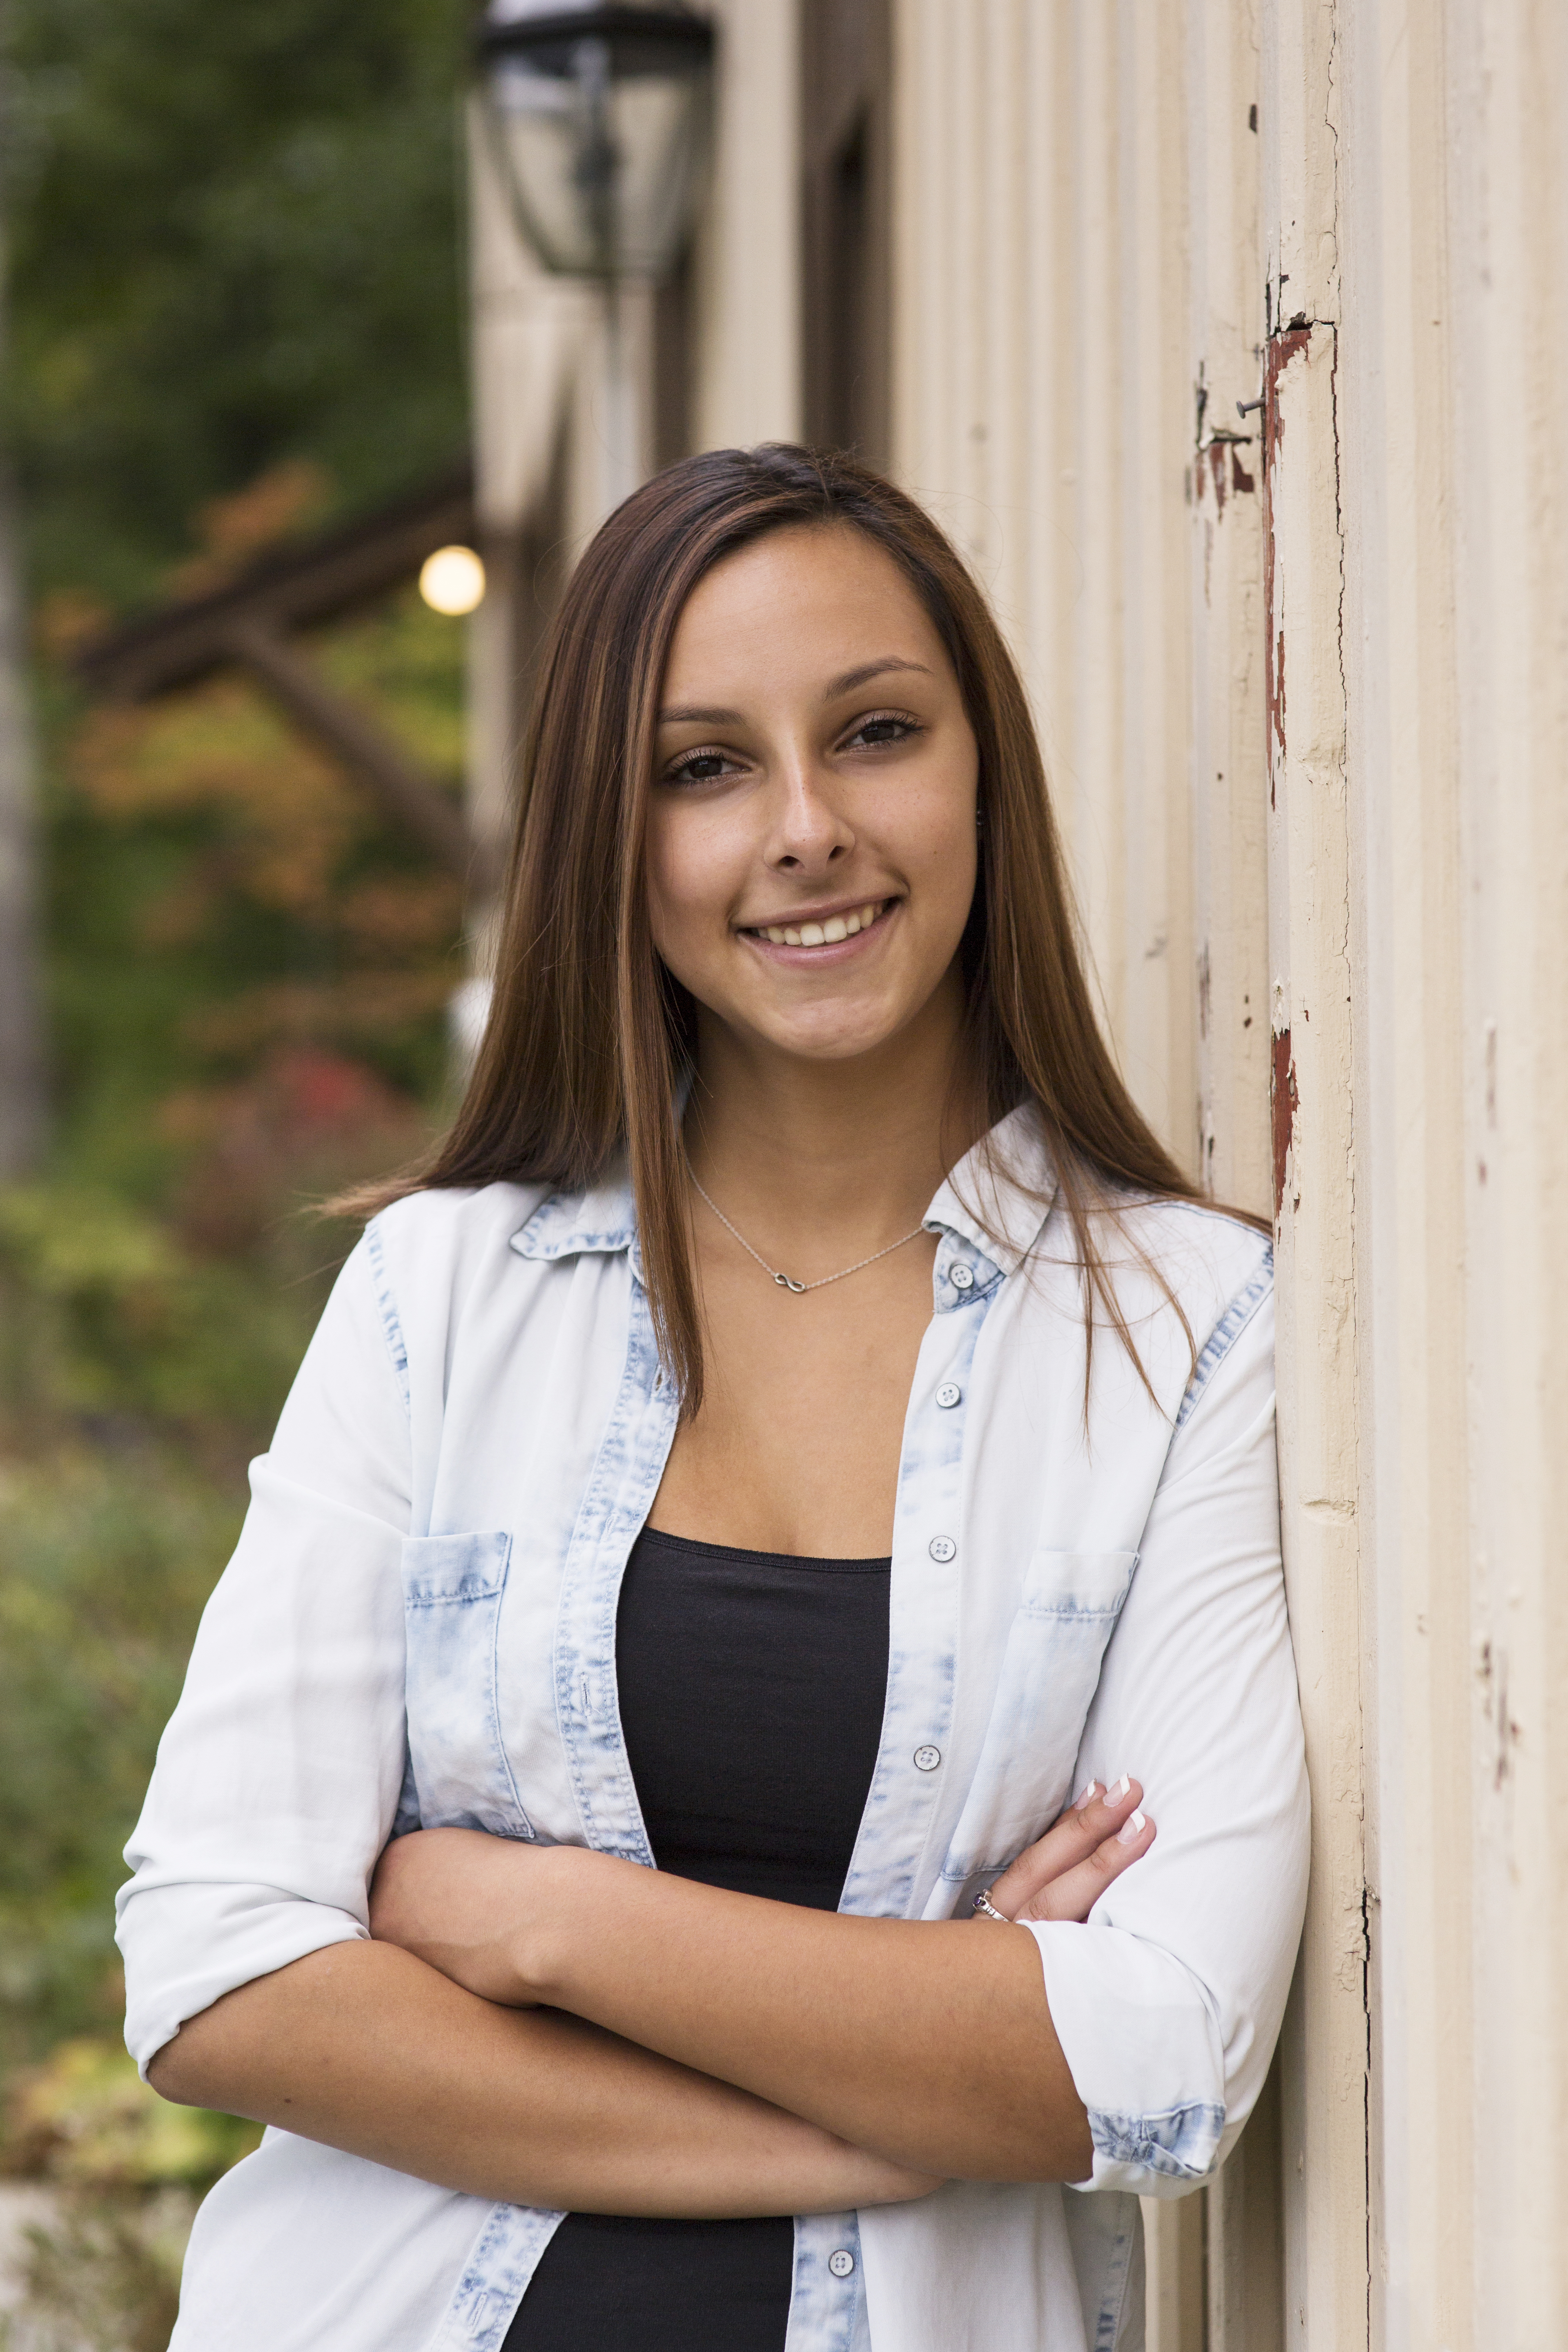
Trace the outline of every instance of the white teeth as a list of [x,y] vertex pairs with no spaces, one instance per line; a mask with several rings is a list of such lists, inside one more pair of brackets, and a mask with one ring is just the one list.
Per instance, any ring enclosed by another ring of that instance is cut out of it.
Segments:
[[764,937],[772,943],[813,948],[827,944],[837,944],[871,927],[889,902],[869,902],[844,915],[829,917],[819,922],[805,922],[798,927],[772,925],[757,928],[755,935]]

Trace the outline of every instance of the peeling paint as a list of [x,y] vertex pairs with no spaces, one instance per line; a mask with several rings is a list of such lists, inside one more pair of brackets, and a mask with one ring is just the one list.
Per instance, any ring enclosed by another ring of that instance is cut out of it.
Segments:
[[1281,1213],[1289,1160],[1292,1144],[1294,1114],[1299,1101],[1296,1072],[1291,1052],[1291,1032],[1289,1026],[1273,1035],[1270,1083],[1272,1133],[1273,1194],[1276,1218]]
[[1509,1710],[1509,1662],[1506,1651],[1485,1639],[1480,1645],[1477,1670],[1483,1692],[1483,1712],[1495,1729],[1495,1757],[1491,1773],[1494,1792],[1500,1792],[1514,1769],[1513,1754],[1521,1738],[1521,1727]]
[[1266,604],[1266,715],[1270,808],[1276,807],[1277,775],[1286,751],[1286,719],[1284,633],[1275,619],[1276,555],[1271,489],[1283,437],[1284,422],[1279,399],[1279,380],[1293,360],[1310,349],[1311,327],[1293,324],[1289,330],[1271,335],[1265,347],[1263,423],[1264,527],[1264,583]]

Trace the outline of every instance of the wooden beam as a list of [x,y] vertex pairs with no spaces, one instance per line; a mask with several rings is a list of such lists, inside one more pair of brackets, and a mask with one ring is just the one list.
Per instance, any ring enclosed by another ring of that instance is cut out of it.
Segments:
[[278,635],[326,621],[386,593],[416,573],[426,556],[446,543],[473,543],[475,525],[470,471],[465,464],[419,494],[352,523],[259,558],[219,589],[170,604],[92,641],[78,655],[74,667],[92,693],[114,699],[137,700],[196,682],[230,660],[235,627],[253,624]]
[[360,707],[337,692],[302,652],[257,617],[232,618],[216,658],[239,662],[262,682],[292,719],[368,786],[389,820],[422,845],[465,885],[483,893],[487,877],[479,871],[479,855],[459,810]]

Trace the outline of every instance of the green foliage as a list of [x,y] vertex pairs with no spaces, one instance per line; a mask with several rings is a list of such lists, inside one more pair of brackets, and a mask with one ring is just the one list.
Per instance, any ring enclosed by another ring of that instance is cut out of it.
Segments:
[[16,94],[9,113],[15,354],[9,425],[31,520],[36,585],[91,588],[115,604],[143,599],[184,546],[192,513],[291,456],[307,454],[324,466],[347,505],[368,504],[447,462],[465,441],[458,100],[465,68],[462,0],[268,0],[265,6],[212,6],[209,0],[9,0]]
[[[158,2103],[116,2046],[122,1992],[110,1930],[122,1856],[204,1603],[238,1532],[245,1454],[263,1444],[346,1237],[300,1218],[300,1204],[417,1150],[441,1108],[445,1002],[460,971],[458,896],[243,678],[226,676],[143,709],[91,710],[70,678],[72,647],[116,612],[214,583],[278,538],[398,493],[447,465],[466,442],[458,124],[467,0],[268,0],[264,7],[213,7],[208,0],[0,0],[0,181],[10,258],[10,335],[0,425],[23,495],[38,654],[55,1142],[41,1180],[0,1192],[0,1767],[8,1835],[0,1849],[0,2072],[12,2088],[1,2163],[47,2186],[48,2218],[33,2231],[17,2343],[31,2352],[160,2352],[174,2321],[179,2257],[198,2191],[250,2143],[250,2127]],[[360,698],[455,791],[462,747],[462,632],[406,593],[330,629],[310,648],[341,690]]]
[[[306,1044],[353,1055],[405,1099],[428,1100],[440,1091],[445,1064],[444,1005],[459,975],[460,898],[455,884],[384,825],[364,793],[295,733],[245,677],[226,676],[146,707],[84,711],[58,681],[54,687],[47,803],[52,856],[49,965],[59,1128],[74,1165],[146,1202],[163,1198],[188,1161],[184,1142],[158,1108],[175,1092],[253,1072],[268,1052]],[[335,629],[312,649],[332,684],[368,705],[435,776],[458,786],[462,740],[462,635],[410,591]]]
[[150,2189],[172,2186],[204,2189],[260,2143],[260,2126],[227,2116],[169,2105],[146,2085],[123,2045],[82,2037],[58,2045],[47,2062],[22,2077],[12,2092],[5,2147],[15,2168],[29,2175],[83,2190]]
[[[5,1309],[0,1372],[12,1424],[113,1415],[258,1433],[275,1411],[303,1346],[321,1293],[319,1283],[286,1292],[253,1279],[243,1267],[192,1256],[165,1222],[148,1216],[111,1191],[60,1182],[0,1191],[0,1305]],[[316,1255],[331,1262],[334,1244],[316,1234]]]
[[172,1452],[138,1442],[128,1425],[119,1446],[80,1444],[25,1465],[13,1462],[0,1477],[0,1783],[6,1790],[6,1838],[0,1845],[0,2063],[34,2063],[60,2038],[114,2030],[121,1996],[112,1932],[112,1895],[125,1875],[121,1852],[138,1812],[157,1738],[177,1696],[198,1613],[237,1534],[242,1499],[233,1475],[215,1478]]

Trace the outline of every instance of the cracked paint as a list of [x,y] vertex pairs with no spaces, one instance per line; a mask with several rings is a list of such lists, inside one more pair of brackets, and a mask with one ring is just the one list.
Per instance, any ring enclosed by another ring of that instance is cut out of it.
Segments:
[[1312,331],[1309,325],[1294,325],[1269,337],[1265,352],[1263,425],[1264,521],[1264,580],[1266,604],[1266,724],[1269,775],[1269,805],[1276,807],[1277,775],[1286,751],[1285,634],[1275,614],[1276,550],[1270,487],[1275,475],[1283,437],[1284,423],[1279,394],[1280,378],[1294,360],[1308,352]]
[[1288,1026],[1273,1034],[1270,1082],[1272,1137],[1273,1198],[1276,1220],[1281,1213],[1289,1160],[1292,1144],[1294,1115],[1299,1100],[1296,1070],[1291,1053],[1291,1029]]

